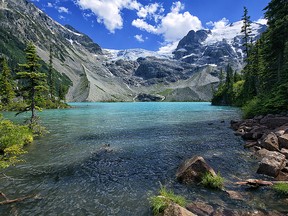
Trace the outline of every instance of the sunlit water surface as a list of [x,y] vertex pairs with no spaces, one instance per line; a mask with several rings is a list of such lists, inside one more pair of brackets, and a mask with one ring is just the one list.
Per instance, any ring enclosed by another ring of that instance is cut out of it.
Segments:
[[[288,210],[276,201],[275,194],[268,190],[252,191],[244,191],[231,183],[242,179],[254,177],[258,164],[250,155],[249,151],[243,149],[243,141],[238,137],[234,136],[233,132],[229,127],[230,120],[240,118],[239,110],[227,107],[215,107],[207,103],[72,103],[73,108],[64,110],[48,110],[40,113],[41,119],[50,132],[47,136],[36,141],[28,147],[29,153],[23,157],[26,162],[6,170],[5,174],[15,179],[13,180],[1,175],[0,183],[1,191],[13,198],[34,194],[39,194],[40,199],[33,199],[6,206],[0,206],[0,215],[121,215],[151,215],[148,197],[155,194],[159,189],[161,184],[175,191],[175,193],[184,195],[188,200],[203,200],[215,206],[224,206],[228,208],[267,209]],[[175,173],[181,162],[196,155],[202,155],[208,163],[226,179],[227,188],[247,193],[246,202],[240,201],[231,201],[224,192],[207,190],[198,185],[187,186],[179,184],[175,179]],[[19,117],[15,118],[12,113],[4,113],[12,120],[20,121]],[[102,151],[103,145],[110,145],[108,152]]]

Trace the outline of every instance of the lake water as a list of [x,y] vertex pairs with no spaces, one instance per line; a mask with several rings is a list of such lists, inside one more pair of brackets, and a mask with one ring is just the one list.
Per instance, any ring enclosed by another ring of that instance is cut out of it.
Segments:
[[[31,194],[39,194],[40,199],[32,199],[7,206],[0,206],[0,215],[66,215],[151,215],[148,197],[157,193],[161,184],[192,201],[197,200],[204,200],[214,206],[224,206],[229,208],[268,209],[283,209],[280,203],[275,201],[266,202],[265,196],[270,199],[272,191],[257,191],[247,193],[246,202],[238,201],[231,201],[224,192],[208,190],[198,185],[187,186],[179,184],[175,179],[176,170],[183,161],[196,155],[203,156],[208,163],[226,179],[226,188],[236,190],[243,190],[231,183],[239,180],[254,177],[257,167],[257,163],[243,147],[243,142],[239,137],[235,137],[229,126],[230,120],[240,118],[239,110],[227,107],[215,107],[207,103],[72,103],[73,108],[64,110],[48,110],[40,113],[41,119],[51,133],[36,141],[28,147],[29,153],[22,157],[26,162],[5,170],[5,174],[15,179],[12,180],[0,175],[0,190],[12,199]],[[15,118],[11,113],[4,114],[13,120],[20,121],[19,117]],[[104,145],[110,145],[108,152],[102,151]]]

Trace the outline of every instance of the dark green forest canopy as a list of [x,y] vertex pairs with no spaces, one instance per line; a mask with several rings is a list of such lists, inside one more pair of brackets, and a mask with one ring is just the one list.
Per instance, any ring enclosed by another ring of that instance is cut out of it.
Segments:
[[[242,78],[232,83],[226,78],[226,82],[220,85],[212,100],[212,104],[217,105],[231,105],[243,107],[244,115],[246,117],[251,117],[256,115],[272,113],[279,113],[288,110],[288,0],[272,0],[265,9],[265,17],[268,21],[268,29],[262,35],[258,41],[251,42],[247,53],[246,62],[247,63],[242,72]],[[244,9],[244,15],[242,19],[249,18]],[[250,21],[244,20],[243,21],[244,25]],[[250,36],[246,34],[245,37]],[[228,72],[226,76],[229,77]]]

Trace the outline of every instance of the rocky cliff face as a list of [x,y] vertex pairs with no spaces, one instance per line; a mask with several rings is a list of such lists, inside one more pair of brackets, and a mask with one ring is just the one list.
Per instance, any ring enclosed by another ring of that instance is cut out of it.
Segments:
[[141,100],[141,98],[157,98],[168,101],[180,101],[209,100],[212,95],[212,86],[217,85],[219,66],[223,66],[232,59],[237,67],[243,65],[240,58],[242,54],[237,51],[237,37],[234,42],[224,40],[210,43],[213,31],[202,30],[197,32],[192,31],[179,43],[173,60],[173,55],[165,56],[148,51],[139,49],[118,51],[114,50],[104,50],[86,35],[79,32],[71,26],[63,26],[53,20],[27,0],[11,0],[0,2],[0,34],[8,35],[9,39],[0,38],[0,42],[6,48],[0,49],[0,53],[9,56],[11,60],[22,61],[24,53],[19,54],[25,47],[25,43],[30,40],[36,45],[38,54],[44,61],[48,62],[50,44],[54,49],[54,67],[57,71],[66,76],[73,82],[66,97],[68,101],[124,101]]
[[[236,22],[224,27],[221,29],[208,30],[190,31],[179,43],[176,50],[173,52],[176,59],[193,64],[200,65],[210,64],[214,64],[220,67],[225,68],[229,64],[236,70],[240,70],[243,68],[245,55],[243,49],[243,35],[241,32],[242,21]],[[254,42],[260,35],[266,30],[267,26],[257,23],[252,23],[251,27],[252,29],[252,38]]]

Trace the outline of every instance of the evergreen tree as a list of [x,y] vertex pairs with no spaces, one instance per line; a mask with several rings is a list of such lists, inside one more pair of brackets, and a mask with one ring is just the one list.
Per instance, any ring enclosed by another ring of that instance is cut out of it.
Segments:
[[53,69],[53,54],[52,56],[53,52],[52,47],[50,44],[49,55],[48,77],[48,81],[50,97],[53,101],[54,100],[55,88],[54,82]]
[[27,91],[28,95],[28,108],[27,106],[25,110],[20,111],[18,114],[26,111],[31,111],[30,123],[30,127],[34,127],[33,126],[36,122],[37,118],[36,113],[36,109],[40,109],[36,105],[36,96],[47,89],[45,85],[46,78],[46,74],[42,73],[39,72],[40,67],[41,65],[37,62],[41,59],[37,56],[36,48],[32,42],[29,42],[26,49],[26,62],[27,63],[18,65],[23,68],[23,71],[17,73],[17,74],[21,80],[22,78],[25,82],[23,91]]
[[251,23],[250,16],[248,16],[248,11],[246,7],[244,7],[244,14],[242,18],[243,24],[242,28],[241,29],[241,33],[245,34],[244,35],[243,39],[244,41],[244,51],[246,55],[247,60],[249,56],[250,42],[251,39],[250,36],[252,32],[251,27]]
[[2,72],[0,75],[0,99],[2,104],[7,105],[11,103],[13,98],[15,97],[14,86],[13,80],[12,78],[11,71],[8,66],[8,64],[6,58],[2,58],[4,59],[1,59],[2,68]]

